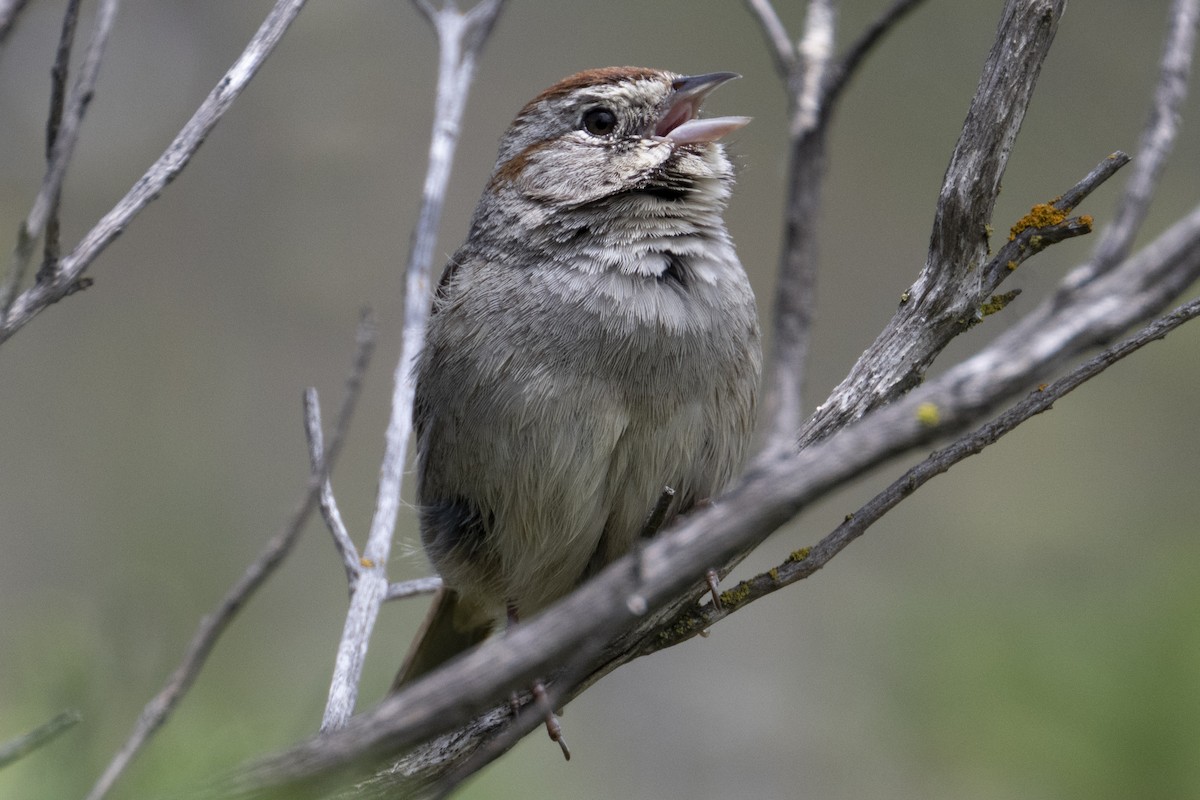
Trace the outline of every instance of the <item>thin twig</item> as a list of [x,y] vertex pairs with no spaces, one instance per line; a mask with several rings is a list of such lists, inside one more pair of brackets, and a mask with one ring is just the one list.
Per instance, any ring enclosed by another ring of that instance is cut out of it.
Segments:
[[804,32],[797,46],[799,72],[794,74],[791,82],[794,95],[790,133],[793,139],[803,136],[823,125],[827,118],[822,103],[824,87],[833,63],[836,32],[836,14],[830,0],[810,0],[806,12]]
[[[79,288],[84,272],[101,252],[121,233],[133,218],[161,193],[182,170],[276,46],[307,0],[278,0],[243,52],[221,79],[159,158],[112,209],[104,215],[71,252],[63,258],[53,279],[37,283],[7,302],[11,304],[7,316],[0,312],[0,344],[5,341],[46,308]],[[70,104],[58,140],[59,151],[66,152],[68,140],[73,147],[78,121]],[[88,84],[89,66],[93,62],[90,49],[76,84],[78,88],[73,97],[86,87],[83,98],[90,97],[94,74]],[[26,234],[36,229],[26,221],[18,242],[18,250],[33,247]],[[97,24],[110,16],[116,0],[104,0],[98,12]],[[15,295],[19,282],[10,280],[0,291],[1,300],[10,289]],[[39,198],[45,195],[52,176],[48,175]],[[55,162],[62,165],[58,172],[65,170],[65,162],[60,159]],[[53,184],[61,186],[61,175]]]
[[667,519],[668,513],[676,495],[676,490],[669,486],[664,486],[652,510],[645,521],[639,539],[645,539],[654,536],[662,527]]
[[439,41],[439,68],[435,114],[419,220],[413,236],[407,273],[402,353],[395,370],[391,415],[385,435],[385,446],[374,513],[361,561],[362,565],[339,644],[321,731],[339,728],[353,713],[370,638],[380,606],[387,596],[388,582],[386,572],[400,503],[401,485],[408,449],[414,394],[414,367],[423,348],[430,303],[429,280],[435,243],[464,108],[478,55],[503,6],[503,0],[485,0],[463,14],[451,4],[437,11],[419,0],[415,5],[433,24]]
[[[322,486],[342,448],[350,419],[361,395],[362,379],[375,338],[363,332],[373,330],[360,324],[356,353],[345,396],[341,405],[330,446],[323,459],[323,470],[310,476],[306,492],[282,530],[270,539],[264,548],[225,595],[215,610],[202,618],[181,662],[173,672],[165,685],[144,708],[129,738],[107,767],[85,800],[102,800],[147,740],[162,726],[199,674],[220,637],[241,609],[273,573],[291,551],[318,502]],[[306,417],[312,409],[306,408]]]
[[44,232],[57,204],[70,160],[74,152],[82,122],[93,95],[101,60],[115,21],[120,0],[101,0],[94,23],[92,35],[57,134],[41,187],[27,216],[18,230],[17,244],[11,257],[7,278],[0,288],[0,343],[6,338],[14,317],[23,316],[22,312],[14,312],[14,304],[31,259],[34,246]]
[[803,391],[815,307],[817,260],[817,222],[824,182],[829,114],[820,107],[821,87],[832,57],[835,17],[827,1],[809,4],[804,37],[797,48],[790,70],[783,76],[789,93],[790,135],[783,242],[773,307],[773,344],[766,363],[762,439],[766,448],[786,447],[803,417]]
[[[319,501],[320,510],[333,539],[336,548],[343,559],[349,590],[352,594],[361,570],[360,557],[341,516],[332,488],[331,480],[326,468],[318,398],[315,388],[309,388],[305,396],[305,429],[309,446],[311,474],[324,476]],[[364,310],[360,318],[357,339],[359,346],[356,362],[348,380],[347,392],[356,395],[361,392],[363,379],[376,341],[376,325],[369,310]],[[335,437],[344,440],[349,419],[339,418],[335,427]]]
[[[51,71],[52,79],[51,99],[46,132],[46,159],[48,168],[53,160],[64,108],[70,56],[79,12],[80,0],[69,0],[64,17],[54,65]],[[61,196],[61,188],[53,196],[45,227],[43,242],[43,262],[38,274],[38,280],[44,280],[56,270],[60,252],[60,232],[59,211]]]
[[389,584],[384,598],[385,602],[389,601],[398,600],[421,595],[434,593],[443,586],[443,580],[437,575]]
[[[1090,218],[1065,218],[1060,221],[1040,225],[1036,206],[1029,216],[1016,225],[1008,239],[981,270],[976,302],[981,302],[996,289],[1008,274],[1026,260],[1050,245],[1092,231]],[[1092,192],[1130,162],[1130,157],[1122,151],[1116,151],[1104,159],[1072,188],[1045,206],[1064,215],[1070,213]]]
[[71,710],[63,712],[29,732],[14,739],[0,744],[0,768],[6,767],[48,743],[79,722],[83,718],[78,711]]
[[351,593],[355,587],[360,568],[357,551],[341,516],[326,468],[318,393],[315,388],[311,387],[305,391],[305,431],[309,446],[310,472],[313,476],[322,476],[319,500],[319,508],[326,525],[332,536],[335,546],[342,558]]

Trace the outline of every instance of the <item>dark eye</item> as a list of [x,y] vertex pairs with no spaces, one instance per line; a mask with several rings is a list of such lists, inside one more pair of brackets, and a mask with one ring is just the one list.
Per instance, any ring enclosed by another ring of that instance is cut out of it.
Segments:
[[597,136],[605,136],[615,131],[617,120],[616,116],[608,107],[599,106],[587,110],[582,117],[582,127],[590,134]]

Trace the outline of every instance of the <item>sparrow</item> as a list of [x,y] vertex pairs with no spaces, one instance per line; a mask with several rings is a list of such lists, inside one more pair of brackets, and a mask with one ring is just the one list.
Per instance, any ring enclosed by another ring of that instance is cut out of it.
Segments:
[[716,496],[742,467],[754,427],[762,356],[755,298],[722,217],[735,177],[719,139],[749,123],[749,117],[699,118],[700,105],[713,89],[738,76],[727,72],[685,76],[657,69],[612,67],[579,72],[547,88],[521,110],[503,136],[494,170],[474,212],[467,240],[451,257],[436,288],[424,351],[415,369],[416,498],[423,548],[444,582],[393,686],[393,691],[497,631],[544,609],[633,547],[666,486],[674,490],[669,517]]

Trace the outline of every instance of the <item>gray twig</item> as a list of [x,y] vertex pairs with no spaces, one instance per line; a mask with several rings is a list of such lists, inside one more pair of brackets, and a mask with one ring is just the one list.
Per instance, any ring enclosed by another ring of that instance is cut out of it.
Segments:
[[[69,0],[64,17],[54,65],[51,71],[52,79],[51,99],[46,132],[46,159],[48,167],[53,161],[65,104],[70,55],[79,13],[80,0]],[[43,262],[38,274],[38,280],[43,280],[57,269],[57,264],[60,254],[60,234],[59,211],[61,195],[61,190],[54,193],[45,226],[43,241]]]
[[7,742],[0,743],[0,768],[6,767],[48,743],[83,719],[79,712],[71,710],[63,712],[29,732]]
[[[73,87],[54,141],[41,187],[27,216],[18,230],[17,243],[11,258],[7,277],[0,287],[0,343],[24,322],[18,322],[23,316],[23,304],[19,302],[18,293],[32,257],[34,246],[46,231],[46,226],[55,215],[65,175],[77,141],[82,121],[93,95],[101,60],[115,21],[120,0],[102,0],[97,11],[92,34],[79,75]],[[60,297],[68,293],[73,284],[62,285]],[[21,296],[29,295],[44,284],[37,284]]]
[[976,293],[976,305],[980,304],[1019,265],[1051,244],[1091,232],[1093,223],[1090,217],[1068,217],[1067,215],[1095,189],[1130,162],[1130,156],[1120,151],[1116,151],[1104,159],[1086,176],[1072,188],[1051,202],[1034,207],[1029,214],[1012,227],[1008,239],[981,270]]
[[[323,519],[331,533],[335,546],[342,558],[347,577],[349,592],[353,593],[361,568],[360,558],[345,525],[336,502],[326,464],[317,393],[315,388],[308,388],[305,397],[305,429],[309,445],[311,474],[321,479],[322,483],[319,504]],[[377,332],[374,320],[368,309],[364,310],[360,318],[357,339],[359,347],[354,367],[347,382],[347,393],[356,396],[361,392],[363,379],[375,345]],[[344,413],[336,422],[334,436],[335,440],[343,441],[348,429],[349,417]]]
[[429,281],[435,242],[462,116],[477,58],[505,0],[485,0],[463,14],[451,3],[437,11],[426,0],[413,0],[435,29],[439,44],[439,67],[436,106],[420,215],[413,237],[407,272],[402,352],[394,373],[394,390],[374,514],[362,556],[362,566],[346,617],[321,728],[324,732],[342,727],[354,711],[365,658],[377,614],[388,593],[387,565],[400,504],[401,482],[407,455],[415,388],[413,384],[414,365],[423,347],[430,302]]
[[144,207],[156,198],[181,171],[271,53],[304,4],[306,0],[278,0],[245,49],[163,153],[117,204],[104,215],[67,256],[63,257],[54,275],[16,294],[35,241],[41,233],[52,192],[60,188],[68,154],[72,151],[83,109],[94,85],[102,33],[106,39],[116,7],[116,0],[103,0],[97,15],[96,29],[55,145],[61,155],[50,170],[33,209],[19,233],[14,264],[7,282],[0,289],[0,344],[9,338],[45,308],[81,288],[84,271]]
[[335,547],[342,558],[350,593],[354,591],[360,570],[359,555],[341,516],[326,468],[318,393],[315,388],[309,387],[305,393],[305,430],[309,448],[311,474],[320,479],[319,509],[332,536]]
[[389,584],[384,598],[385,602],[434,593],[443,586],[442,578],[436,575]]

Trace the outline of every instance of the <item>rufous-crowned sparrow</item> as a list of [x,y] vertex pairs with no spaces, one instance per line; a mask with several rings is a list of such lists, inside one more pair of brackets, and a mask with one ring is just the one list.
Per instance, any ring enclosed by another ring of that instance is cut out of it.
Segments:
[[737,75],[717,73],[686,77],[659,70],[623,67],[586,70],[552,85],[522,109],[502,138],[495,169],[474,213],[467,241],[449,260],[436,291],[425,349],[418,365],[414,420],[417,441],[417,491],[422,543],[445,583],[394,685],[410,681],[483,638],[499,625],[540,611],[632,547],[666,485],[674,488],[673,515],[719,492],[741,467],[753,431],[761,358],[755,299],[722,218],[734,176],[718,138],[747,124],[748,117],[697,118],[700,103],[711,90]]

